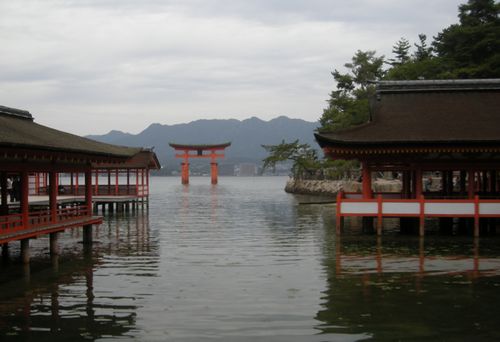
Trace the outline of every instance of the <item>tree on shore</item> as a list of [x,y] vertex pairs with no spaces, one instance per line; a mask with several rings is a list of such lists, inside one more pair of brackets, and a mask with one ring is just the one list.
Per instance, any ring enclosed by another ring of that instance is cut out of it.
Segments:
[[382,78],[384,72],[382,68],[384,60],[384,56],[376,56],[376,51],[364,51],[358,50],[352,58],[351,62],[344,65],[348,70],[347,73],[342,73],[337,70],[333,70],[332,74],[337,84],[336,89],[331,92],[328,102],[328,106],[324,111],[319,121],[321,125],[320,130],[325,131],[337,130],[366,122],[369,118],[369,102],[375,91],[374,85],[369,82]]

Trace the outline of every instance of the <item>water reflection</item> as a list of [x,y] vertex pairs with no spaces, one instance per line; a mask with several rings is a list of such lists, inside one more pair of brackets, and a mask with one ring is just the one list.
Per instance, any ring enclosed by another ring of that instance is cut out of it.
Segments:
[[[150,236],[147,212],[134,215],[125,214],[108,217],[105,223],[94,231],[94,245],[90,248],[79,243],[81,232],[74,230],[63,233],[60,240],[62,254],[51,256],[47,254],[47,239],[43,238],[33,241],[31,245],[34,252],[31,264],[23,268],[16,260],[18,252],[14,245],[11,249],[10,261],[2,263],[0,271],[0,334],[2,341],[12,339],[35,340],[92,340],[105,337],[134,335],[136,324],[139,297],[132,291],[122,291],[137,279],[158,274],[158,255],[154,240]],[[123,283],[118,283],[115,279],[121,279]]]
[[482,339],[491,340],[500,338],[496,328],[497,323],[493,318],[499,314],[496,301],[500,278],[500,265],[498,241],[491,240],[483,241],[453,237],[454,241],[447,239],[414,239],[358,237],[333,238],[333,244],[325,246],[325,258],[323,262],[327,276],[327,288],[323,293],[322,309],[317,312],[316,319],[323,322],[316,327],[323,334],[335,334],[339,333],[364,334],[378,340],[405,340],[410,336],[414,340],[446,338],[452,340]]

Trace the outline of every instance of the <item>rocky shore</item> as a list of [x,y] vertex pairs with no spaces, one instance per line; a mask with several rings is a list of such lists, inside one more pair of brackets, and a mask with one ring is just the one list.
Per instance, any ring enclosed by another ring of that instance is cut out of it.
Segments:
[[[339,191],[352,192],[361,192],[362,184],[359,182],[351,180],[311,180],[289,179],[285,187],[285,191],[289,193],[324,196],[330,196],[328,197],[336,196]],[[373,191],[378,192],[400,192],[402,187],[400,180],[389,180],[380,178],[373,181]]]

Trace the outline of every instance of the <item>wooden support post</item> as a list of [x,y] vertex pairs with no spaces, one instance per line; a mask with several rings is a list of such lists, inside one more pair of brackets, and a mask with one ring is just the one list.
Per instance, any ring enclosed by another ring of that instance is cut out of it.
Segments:
[[9,211],[8,200],[7,180],[7,176],[6,172],[1,172],[0,175],[1,198],[0,216],[1,215],[8,215]]
[[136,185],[136,191],[135,195],[138,196],[139,196],[139,169],[135,169],[135,173]]
[[129,186],[130,188],[130,169],[128,169],[126,170],[127,176],[127,185],[126,194],[129,195],[130,193]]
[[383,217],[383,208],[382,195],[379,194],[377,197],[377,235],[380,236],[382,235]]
[[92,244],[92,234],[93,228],[92,230],[92,225],[84,225],[83,228],[83,244],[89,245]]
[[9,247],[8,243],[3,243],[2,246],[2,259],[7,260],[9,257]]
[[419,210],[420,210],[419,215],[419,236],[422,237],[425,235],[425,199],[423,195],[420,195],[419,200],[420,207]]
[[473,199],[474,198],[475,188],[475,172],[471,170],[469,170],[468,173],[468,197],[469,199]]
[[362,166],[362,191],[363,197],[364,199],[368,199],[372,198],[372,190],[371,185],[372,187],[371,171],[367,163],[363,161]]
[[108,181],[107,188],[107,195],[111,195],[111,171],[109,168],[107,171],[107,177]]
[[23,226],[25,229],[28,228],[29,224],[29,176],[27,171],[22,171],[21,174],[21,196],[20,201]]
[[50,250],[50,254],[53,255],[57,255],[59,254],[58,239],[58,233],[56,232],[54,232],[49,234],[50,238],[49,237]]
[[[95,188],[94,195],[98,196],[99,194],[99,171],[97,168],[95,171]],[[87,184],[86,185],[87,187]]]
[[339,191],[337,194],[336,209],[336,235],[340,235],[343,228],[343,218],[341,214],[342,194],[343,196],[342,191]]
[[116,169],[115,178],[115,196],[118,196],[119,194],[119,169]]
[[93,213],[92,198],[93,194],[92,189],[92,172],[89,168],[89,170],[85,171],[85,204],[87,208],[87,215],[92,217]]
[[56,172],[50,172],[49,175],[49,198],[50,218],[52,223],[58,222],[57,221],[57,200],[58,188]]
[[185,161],[181,163],[181,183],[184,184],[189,184],[189,163]]
[[141,196],[142,202],[144,202],[145,186],[145,169],[141,169]]
[[415,198],[419,200],[422,195],[423,191],[422,172],[422,169],[418,168],[415,171],[415,181],[414,179],[415,187]]
[[408,199],[410,194],[410,183],[411,185],[410,178],[410,172],[406,170],[402,171],[402,198]]
[[480,221],[479,216],[479,196],[476,195],[474,198],[474,237],[479,237],[479,232],[480,224],[479,226]]
[[463,197],[467,192],[466,187],[466,172],[462,170],[460,172],[460,180],[459,184],[460,188],[460,193]]
[[36,172],[34,177],[35,181],[35,185],[34,183],[35,189],[35,194],[37,195],[41,194],[39,193],[40,189],[40,174],[37,172]]
[[217,162],[211,162],[211,184],[215,185],[216,184],[218,183],[218,166]]
[[76,172],[75,177],[75,195],[79,196],[79,174],[80,173]]
[[149,168],[147,168],[145,169],[146,179],[146,194],[148,198],[148,202],[149,200],[149,186],[150,178],[149,180],[150,174]]
[[21,253],[21,260],[23,264],[28,264],[30,260],[30,252],[29,239],[22,239],[21,241],[20,239]]

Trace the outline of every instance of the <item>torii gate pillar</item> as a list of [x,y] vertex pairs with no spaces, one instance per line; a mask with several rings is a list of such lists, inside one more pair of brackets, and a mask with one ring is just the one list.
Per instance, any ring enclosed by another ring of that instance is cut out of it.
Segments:
[[[181,158],[184,160],[181,164],[181,180],[182,184],[189,184],[189,158],[211,158],[211,183],[215,185],[218,183],[218,167],[217,158],[223,158],[224,154],[216,152],[218,151],[222,151],[232,143],[228,143],[213,145],[185,145],[170,143],[170,146],[174,148],[176,151],[180,151],[183,153],[175,155],[176,158]],[[204,151],[210,152],[206,154],[203,154]]]
[[218,163],[216,162],[211,162],[211,184],[217,184],[218,182]]
[[182,184],[189,184],[189,163],[187,162],[182,162],[181,165],[181,180]]

